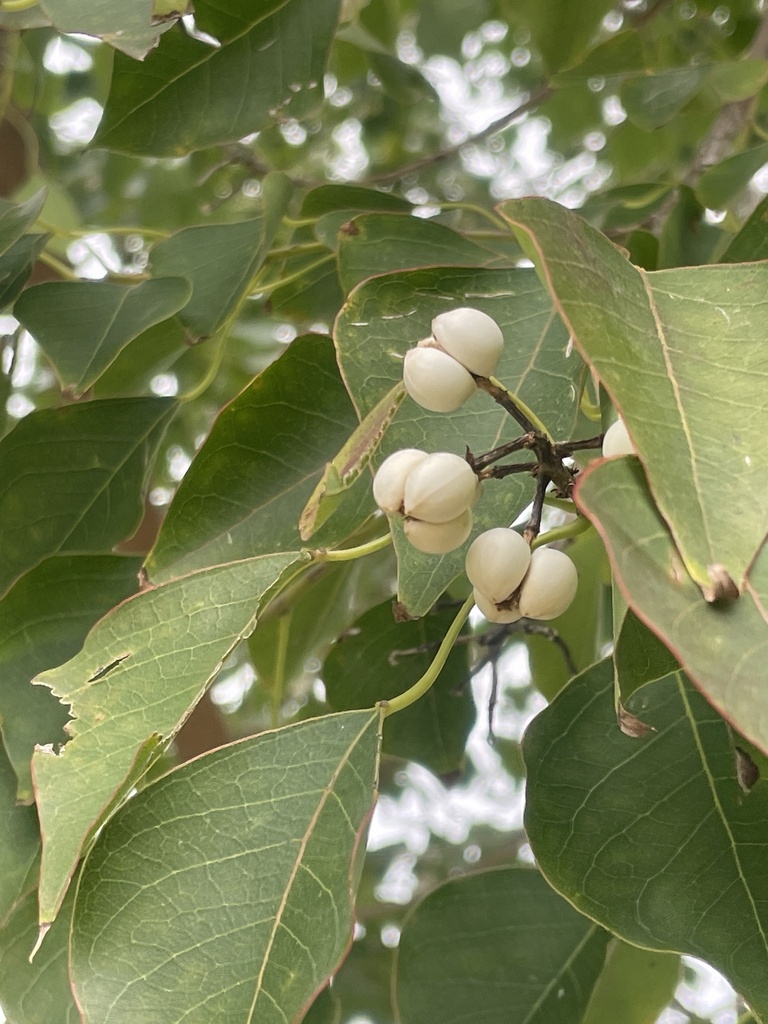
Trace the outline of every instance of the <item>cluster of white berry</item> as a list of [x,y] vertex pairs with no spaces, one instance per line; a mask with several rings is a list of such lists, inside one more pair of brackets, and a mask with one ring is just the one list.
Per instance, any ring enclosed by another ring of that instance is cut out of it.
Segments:
[[[404,515],[404,531],[410,543],[424,553],[443,554],[462,546],[472,530],[472,507],[480,491],[477,476],[465,458],[449,453],[426,453],[417,449],[403,449],[387,457],[374,476],[373,495],[379,507],[389,515]],[[575,596],[578,580],[576,568],[570,558],[559,550],[543,547],[532,552],[526,540],[512,529],[494,528],[476,537],[466,556],[466,573],[473,586],[476,605],[490,622],[511,623],[523,617],[545,620],[555,618],[565,611]],[[408,394],[422,407],[435,412],[453,412],[476,391],[475,376],[490,377],[496,370],[503,348],[503,335],[495,320],[478,310],[462,307],[440,315],[432,321],[432,334],[405,355],[403,377]]]

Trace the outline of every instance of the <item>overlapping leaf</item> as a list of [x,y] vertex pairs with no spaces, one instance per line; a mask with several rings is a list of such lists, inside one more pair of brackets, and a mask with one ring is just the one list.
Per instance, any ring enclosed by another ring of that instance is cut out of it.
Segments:
[[601,970],[610,936],[563,901],[534,869],[515,867],[484,872],[452,880],[430,893],[407,918],[398,947],[393,990],[401,1024],[420,1024],[430,1019],[452,1024],[473,1020],[491,1024],[505,1024],[512,1020],[535,1024],[570,1024],[580,1020]]
[[[298,526],[302,510],[326,466],[358,422],[341,380],[330,341],[322,336],[310,335],[300,338],[221,412],[208,438],[180,486],[147,564],[152,580],[160,580],[201,567],[269,551],[301,547]],[[313,545],[320,547],[348,535],[372,508],[366,480],[361,480],[355,498],[313,537]]]
[[101,616],[136,590],[141,559],[107,555],[84,556],[74,555],[47,559],[22,577],[0,603],[0,719],[3,742],[18,779],[17,799],[30,803],[33,797],[29,763],[35,744],[63,743],[66,739],[63,729],[68,714],[47,689],[30,685],[35,674],[59,664],[77,653],[88,631]]
[[262,598],[285,573],[303,564],[301,556],[289,551],[218,566],[146,591],[126,601],[98,623],[87,638],[83,650],[70,661],[37,677],[68,705],[74,718],[66,727],[72,738],[59,754],[52,749],[37,750],[33,756],[32,771],[43,837],[40,901],[41,922],[53,920],[84,844],[115,804],[129,790],[159,748],[175,732],[238,641],[251,632]]
[[24,287],[31,273],[34,262],[48,240],[48,235],[35,235],[27,234],[20,237],[0,258],[0,311],[14,302]]
[[111,89],[95,144],[130,153],[157,156],[176,156],[219,143],[237,141],[250,133],[269,127],[277,117],[301,117],[320,101],[328,52],[338,20],[339,0],[269,0],[245,7],[220,6],[210,0],[199,0],[195,5],[196,26],[216,42],[194,39],[177,26],[163,36],[157,49],[140,65],[121,55],[116,57]]
[[649,273],[634,268],[611,243],[570,211],[541,198],[504,203],[503,214],[522,228],[577,344],[594,367],[628,425],[648,475],[650,487],[692,577],[704,589],[712,588],[715,567],[722,565],[739,587],[768,529],[768,451],[762,441],[768,432],[768,405],[754,400],[761,386],[768,384],[768,352],[764,343],[762,320],[768,308],[768,264],[692,267]]
[[132,0],[128,5],[120,0],[40,0],[40,7],[49,17],[52,25],[59,31],[65,33],[79,33],[100,38],[134,59],[142,59],[157,43],[159,36],[180,13],[185,4],[184,0],[180,0],[171,18],[153,17],[155,6],[154,0]]
[[266,257],[287,207],[292,187],[286,177],[277,173],[266,176],[263,185],[264,214],[260,217],[226,224],[202,225],[184,228],[153,247],[150,259],[151,269],[156,277],[182,276],[192,283],[192,297],[178,317],[194,341],[203,339],[213,334],[226,320],[246,294],[252,278]]
[[[740,598],[728,605],[707,603],[685,572],[670,535],[653,502],[637,459],[625,458],[599,463],[584,474],[576,491],[577,502],[598,527],[606,545],[616,579],[635,614],[665,641],[685,670],[724,716],[764,751],[768,751],[768,555],[763,547]],[[643,658],[636,646],[620,657]]]
[[18,806],[16,800],[16,777],[3,745],[0,743],[0,826],[3,838],[0,848],[0,935],[10,913],[26,892],[34,888],[34,867],[39,851],[40,844],[36,813],[32,807]]
[[628,710],[656,729],[642,741],[623,735],[616,722],[613,697],[613,669],[607,660],[575,679],[529,727],[523,744],[528,771],[526,829],[537,861],[546,878],[581,911],[632,943],[654,949],[678,951],[703,958],[725,974],[762,1020],[768,1012],[768,880],[764,868],[767,850],[768,792],[761,781],[746,796],[737,781],[732,737],[727,725],[679,672],[640,689],[629,701]]
[[[351,635],[340,638],[325,661],[322,673],[329,705],[338,711],[365,707],[397,696],[415,683],[428,668],[455,615],[455,609],[442,610],[415,621],[395,622],[391,602],[387,601],[363,615],[357,622]],[[424,764],[439,776],[459,771],[463,763],[465,744],[475,720],[475,709],[469,685],[469,665],[467,647],[459,644],[453,648],[437,681],[423,698],[390,718],[384,733],[384,752]]]
[[322,717],[226,746],[173,772],[138,795],[108,824],[87,861],[79,886],[72,946],[72,981],[86,1024],[104,1024],[118,1015],[139,1023],[207,1024],[211,1019],[276,1024],[296,1020],[336,966],[350,943],[354,921],[353,900],[362,835],[373,806],[377,775],[380,714],[371,710]]
[[62,386],[78,396],[88,389],[128,343],[152,326],[170,317],[186,304],[192,292],[190,283],[180,276],[145,281],[137,285],[123,285],[106,282],[49,282],[27,289],[14,307],[14,315],[33,336],[51,361]]
[[[577,359],[566,357],[567,335],[553,309],[549,297],[530,269],[502,271],[443,268],[389,274],[366,281],[353,291],[336,324],[335,335],[342,374],[362,419],[402,376],[402,355],[420,339],[429,335],[433,316],[453,307],[467,305],[478,308],[494,317],[504,331],[506,343],[497,376],[535,411],[558,439],[569,437],[576,419],[576,384],[584,368]],[[487,395],[479,393],[449,416],[426,412],[407,397],[388,429],[374,463],[399,448],[415,447],[430,451],[451,451],[463,455],[467,446],[476,454],[519,435],[519,428]],[[442,557],[423,555],[407,544],[398,525],[394,524],[395,543],[398,555],[400,597],[413,615],[424,614],[463,567],[464,549]],[[475,531],[512,522],[524,508],[533,490],[530,478],[515,476],[502,481],[489,481],[475,509]]]
[[17,578],[52,554],[108,551],[137,527],[143,510],[143,485],[156,448],[177,405],[172,400],[156,398],[97,401],[34,412],[22,419],[0,443],[0,515],[4,526],[0,539],[0,594],[5,593]]
[[26,229],[32,225],[40,214],[45,201],[46,195],[45,191],[40,191],[23,203],[18,204],[5,200],[0,200],[0,255],[7,252],[21,237]]
[[594,989],[585,1015],[580,1024],[607,1024],[614,1021],[623,1024],[655,1024],[665,1008],[675,995],[681,968],[680,956],[643,949],[615,940],[609,948],[607,962]]

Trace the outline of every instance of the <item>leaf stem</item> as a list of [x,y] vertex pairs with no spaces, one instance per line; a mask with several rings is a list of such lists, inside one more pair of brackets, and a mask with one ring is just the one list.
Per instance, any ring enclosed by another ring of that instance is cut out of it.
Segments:
[[441,643],[430,666],[417,682],[402,694],[388,701],[380,702],[378,706],[383,709],[385,717],[400,711],[409,706],[426,694],[438,677],[474,605],[474,597],[471,593],[458,612]]
[[530,548],[535,549],[547,544],[576,536],[588,530],[592,525],[590,521],[583,516],[579,516],[576,520],[554,528],[546,533],[540,535],[533,540]]
[[[488,392],[492,397],[506,408],[526,431],[537,431],[551,442],[554,441],[543,423],[533,411],[515,394],[496,378],[492,376],[487,378],[476,378],[479,387]],[[490,387],[484,386],[483,380],[487,380]]]
[[59,227],[39,217],[35,225],[44,231],[60,237],[84,237],[95,234],[128,235],[137,235],[149,238],[165,239],[170,237],[170,232],[143,227],[110,225],[76,229],[67,229]]
[[310,551],[313,561],[318,562],[332,562],[351,561],[386,548],[392,541],[391,532],[353,548],[333,550],[318,549]]
[[0,11],[15,12],[27,10],[32,8],[38,5],[38,0],[4,0],[0,4]]
[[272,281],[260,282],[254,282],[253,293],[259,294],[264,292],[271,291],[292,283],[302,277],[306,274],[324,265],[335,260],[335,256],[329,252],[329,254],[314,262],[304,266],[296,271],[281,278],[278,278]]
[[276,648],[275,670],[273,684],[271,714],[271,728],[277,728],[279,724],[280,711],[285,685],[285,672],[292,614],[292,610],[290,607],[287,612],[281,616],[278,622],[278,634]]
[[82,280],[70,267],[51,254],[44,250],[39,253],[38,258],[41,262],[48,266],[63,278],[70,281],[78,282]]

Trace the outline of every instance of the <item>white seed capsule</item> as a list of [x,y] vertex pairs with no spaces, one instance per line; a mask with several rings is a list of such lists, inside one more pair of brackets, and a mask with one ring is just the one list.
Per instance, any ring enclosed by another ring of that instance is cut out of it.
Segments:
[[602,453],[605,458],[623,455],[636,454],[636,450],[632,441],[628,433],[626,425],[623,419],[618,419],[609,427],[604,436],[602,448]]
[[404,522],[404,530],[407,538],[413,546],[424,553],[439,555],[452,551],[461,546],[468,538],[472,528],[472,512],[468,508],[457,517],[447,522],[441,523],[426,522],[416,519],[406,518]]
[[451,412],[457,410],[476,390],[475,382],[467,370],[448,354],[434,347],[421,347],[417,346],[406,353],[403,366],[403,379],[406,389],[413,400],[422,407],[432,412]]
[[529,568],[531,557],[530,548],[521,535],[510,529],[499,527],[480,534],[473,542],[468,551],[465,564],[466,573],[474,588],[496,604],[507,600],[520,584]]
[[578,584],[578,575],[575,565],[568,555],[557,549],[543,547],[532,552],[530,567],[521,587],[519,598],[519,607],[522,616],[540,620],[548,620],[558,617],[568,608],[575,596]]
[[392,454],[384,460],[374,476],[373,485],[373,496],[379,508],[388,513],[397,513],[402,510],[406,481],[409,474],[416,465],[428,457],[426,452],[416,449],[403,449]]
[[500,328],[490,316],[476,309],[465,307],[460,307],[439,315],[432,321],[432,332],[435,339],[445,351],[470,371],[481,376],[488,377],[495,373],[503,350],[504,339]]
[[521,614],[517,608],[511,609],[503,609],[498,607],[491,599],[481,592],[475,587],[473,590],[473,596],[477,607],[486,619],[491,622],[500,623],[511,623],[521,619]]
[[456,518],[473,504],[477,494],[478,481],[474,472],[464,459],[455,454],[439,452],[430,454],[411,469],[406,480],[403,507],[406,515],[429,523],[444,523]]

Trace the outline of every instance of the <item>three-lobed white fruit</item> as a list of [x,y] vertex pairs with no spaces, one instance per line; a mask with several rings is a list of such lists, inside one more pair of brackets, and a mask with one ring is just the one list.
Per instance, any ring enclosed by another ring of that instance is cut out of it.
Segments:
[[520,612],[517,607],[509,609],[503,608],[499,608],[496,603],[489,598],[475,587],[473,590],[473,595],[476,606],[487,620],[491,622],[508,624],[517,621],[522,617]]
[[605,433],[602,446],[602,453],[605,458],[632,454],[636,454],[636,449],[630,437],[625,423],[623,419],[619,418],[611,425]]
[[578,584],[578,575],[575,565],[568,555],[554,548],[542,547],[532,553],[530,566],[520,589],[518,604],[521,616],[541,620],[553,619],[564,613],[574,599]]
[[455,454],[439,452],[431,454],[415,464],[408,474],[405,484],[403,507],[406,516],[434,524],[444,523],[454,520],[470,507],[476,499],[478,486],[477,477],[465,459]]
[[[474,540],[467,553],[465,564],[466,574],[476,591],[494,605],[506,601],[519,586],[528,571],[531,561],[531,552],[529,546],[522,536],[511,529],[499,527],[484,532]],[[515,621],[512,619],[494,619],[491,621]]]
[[379,508],[388,513],[395,514],[402,510],[404,499],[406,482],[409,474],[413,468],[428,457],[427,453],[417,449],[402,449],[387,457],[376,472],[373,482],[373,497]]
[[472,373],[485,377],[494,374],[502,353],[504,341],[502,333],[498,325],[491,317],[479,310],[468,307],[460,307],[438,315],[432,322],[432,335],[441,348]]
[[428,522],[412,518],[406,518],[404,522],[404,531],[411,545],[424,553],[436,555],[444,554],[454,550],[462,545],[468,538],[472,528],[472,511],[467,509],[450,521],[440,523]]
[[423,408],[433,412],[451,412],[456,410],[474,393],[476,386],[471,374],[455,359],[440,349],[420,344],[406,353],[403,366],[403,382],[408,393],[415,402]]

